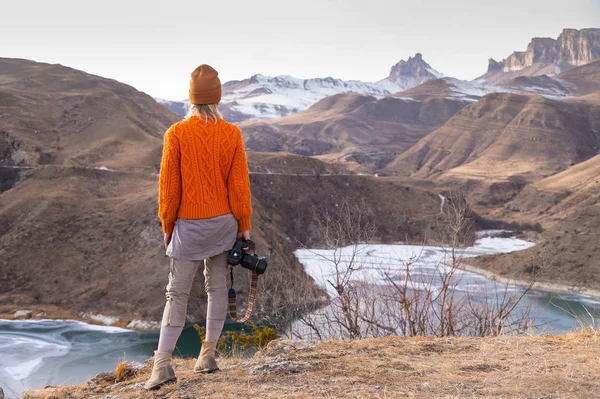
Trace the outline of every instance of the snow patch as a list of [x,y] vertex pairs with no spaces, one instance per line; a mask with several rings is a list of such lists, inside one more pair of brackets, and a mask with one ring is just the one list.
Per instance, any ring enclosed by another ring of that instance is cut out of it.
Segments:
[[99,314],[87,313],[83,315],[83,317],[99,322],[105,325],[106,326],[110,326],[114,324],[120,320],[120,318],[115,316],[107,316]]
[[441,78],[445,76],[444,75],[436,70],[430,67],[425,69],[429,72],[429,73],[433,75],[437,78]]
[[461,99],[465,101],[475,102],[486,95],[497,92],[510,92],[510,90],[501,87],[484,85],[481,81],[468,82],[452,78],[446,78],[442,79],[448,84],[451,92],[451,99]]
[[126,327],[129,329],[138,330],[150,331],[155,330],[159,330],[160,328],[160,323],[153,321],[137,320],[133,320],[128,323]]
[[512,232],[510,230],[500,229],[494,229],[492,230],[481,230],[476,232],[476,236],[479,238],[487,237],[491,237],[498,236],[510,233]]
[[446,197],[440,194],[438,194],[439,197],[441,201],[440,204],[440,213],[443,213],[443,211],[445,203]]
[[[447,83],[450,89],[451,93],[450,99],[459,99],[470,102],[475,102],[487,95],[493,93],[513,93],[517,94],[524,93],[539,94],[545,97],[553,99],[564,99],[569,97],[574,88],[570,83],[556,78],[551,78],[555,86],[524,86],[511,88],[507,87],[495,86],[486,85],[484,80],[480,79],[469,82],[451,78],[442,79]],[[565,87],[567,91],[560,88]]]
[[32,317],[33,311],[31,310],[17,310],[13,315],[14,318],[19,318],[23,317],[30,318]]
[[561,67],[558,65],[555,66],[554,74],[557,75],[561,73],[562,71]]

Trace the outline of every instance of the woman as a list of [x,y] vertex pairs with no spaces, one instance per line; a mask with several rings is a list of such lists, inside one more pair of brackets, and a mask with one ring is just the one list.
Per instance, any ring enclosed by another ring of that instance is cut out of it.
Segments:
[[224,121],[218,110],[222,90],[217,71],[208,65],[202,64],[191,73],[189,96],[192,107],[186,119],[171,126],[165,134],[159,182],[159,215],[164,233],[164,242],[170,261],[170,271],[158,348],[155,352],[152,375],[145,385],[145,389],[158,389],[161,385],[177,380],[170,364],[172,352],[186,320],[187,303],[195,273],[203,260],[204,265],[205,289],[208,296],[206,327],[206,337],[194,368],[196,372],[212,372],[218,369],[215,357],[215,349],[224,324],[228,303],[226,279],[228,253],[237,238],[250,239],[251,194],[245,150],[240,129]]

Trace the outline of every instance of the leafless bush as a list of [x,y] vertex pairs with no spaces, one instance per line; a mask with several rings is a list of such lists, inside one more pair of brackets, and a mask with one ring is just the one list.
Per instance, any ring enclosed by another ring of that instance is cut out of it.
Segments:
[[[458,290],[463,274],[462,268],[465,255],[465,246],[473,243],[475,239],[473,214],[464,196],[452,192],[447,198],[438,232],[437,244],[444,243],[441,258],[437,262],[437,273],[425,274],[418,272],[418,265],[423,254],[415,254],[409,259],[404,261],[401,269],[392,270],[391,266],[384,264],[376,265],[379,270],[375,272],[372,264],[366,265],[360,260],[362,253],[369,248],[363,244],[369,241],[376,229],[372,223],[364,223],[361,206],[342,203],[337,214],[321,211],[315,211],[315,219],[323,234],[323,240],[330,251],[326,254],[315,252],[330,271],[324,278],[330,294],[330,304],[321,310],[300,316],[300,320],[318,339],[338,337],[351,339],[387,335],[423,336],[428,335],[446,336],[459,335],[489,336],[505,333],[518,333],[526,331],[530,327],[531,308],[523,307],[515,311],[532,285],[513,292],[508,285],[491,293]],[[422,251],[428,247],[421,245]]]
[[325,291],[316,286],[313,279],[300,270],[297,270],[295,265],[275,257],[270,260],[269,269],[258,282],[260,286],[258,290],[255,316],[258,320],[265,321],[276,326],[281,331],[287,331],[294,321],[306,314],[314,311],[327,305],[329,301]]

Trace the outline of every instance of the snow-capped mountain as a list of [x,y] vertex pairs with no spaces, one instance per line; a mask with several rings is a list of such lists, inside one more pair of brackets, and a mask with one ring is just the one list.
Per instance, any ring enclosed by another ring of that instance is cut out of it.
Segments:
[[224,85],[224,93],[222,103],[224,112],[229,112],[233,120],[254,119],[266,119],[284,116],[304,110],[327,96],[343,93],[354,93],[379,96],[393,93],[402,90],[402,87],[386,79],[376,83],[369,83],[357,81],[345,81],[340,79],[330,78],[300,79],[289,76],[268,77],[261,75],[254,75],[249,79],[239,82],[229,82]]
[[[285,75],[270,77],[258,74],[244,80],[226,82],[223,86],[223,96],[221,102],[221,109],[226,119],[233,122],[237,122],[249,119],[266,119],[286,116],[306,109],[318,101],[328,96],[344,93],[354,93],[366,95],[382,96],[405,90],[418,85],[430,79],[438,78],[443,76],[423,60],[422,55],[418,53],[407,61],[401,61],[392,67],[388,77],[377,82],[371,83],[352,80],[347,81],[330,77],[324,78],[301,79]],[[188,111],[189,101],[169,101],[156,99],[161,103],[173,111],[183,115]]]

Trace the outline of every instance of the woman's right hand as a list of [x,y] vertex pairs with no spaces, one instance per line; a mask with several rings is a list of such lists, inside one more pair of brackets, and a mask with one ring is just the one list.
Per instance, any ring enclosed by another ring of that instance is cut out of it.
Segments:
[[166,234],[165,232],[164,237],[164,243],[165,249],[167,249],[169,244],[170,243],[172,238],[172,234]]
[[239,232],[238,231],[237,238],[239,240],[243,239],[246,240],[250,240],[250,230],[245,230],[247,231]]

